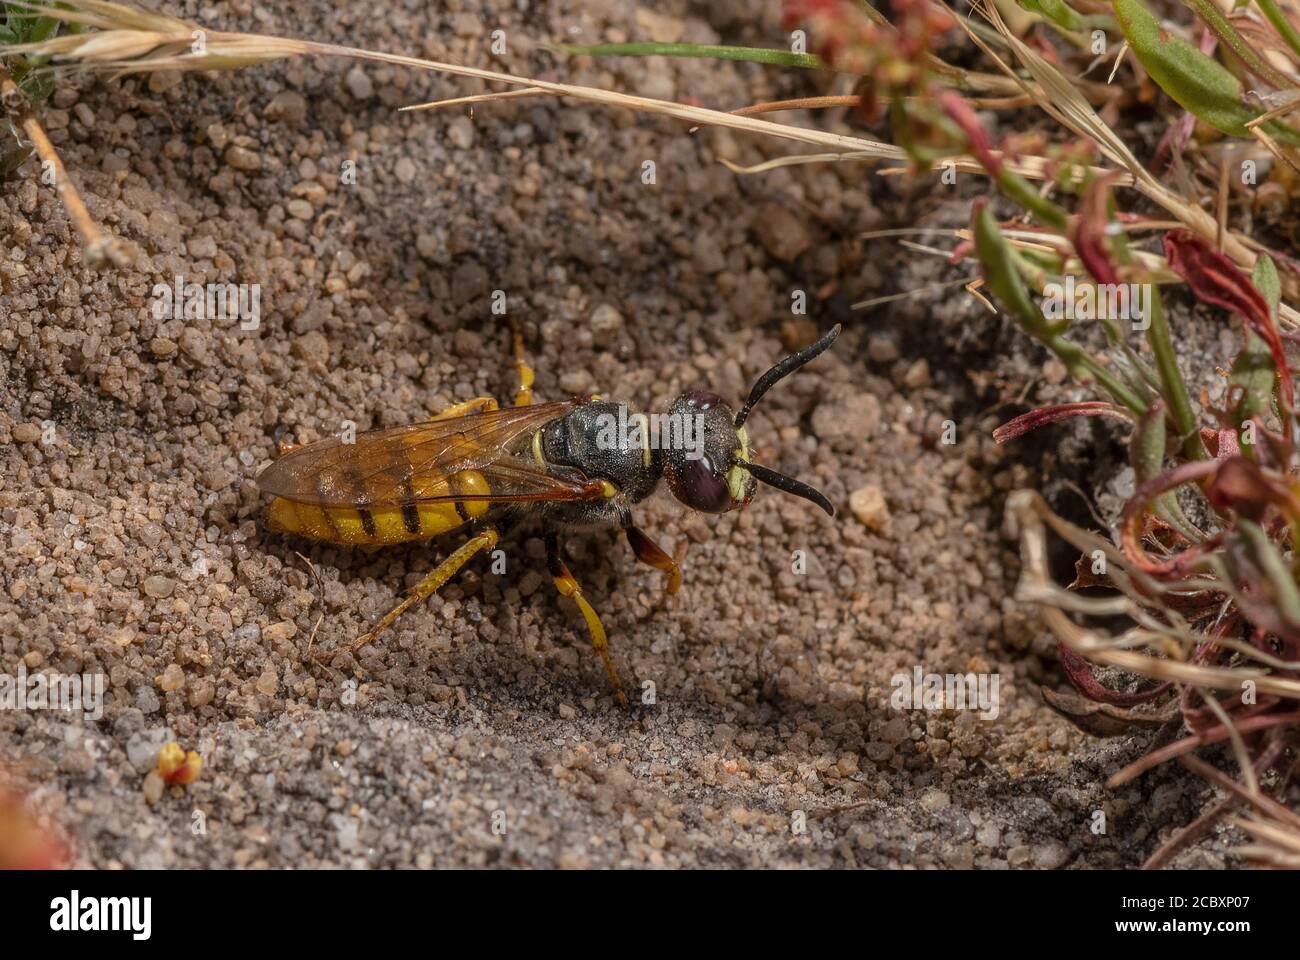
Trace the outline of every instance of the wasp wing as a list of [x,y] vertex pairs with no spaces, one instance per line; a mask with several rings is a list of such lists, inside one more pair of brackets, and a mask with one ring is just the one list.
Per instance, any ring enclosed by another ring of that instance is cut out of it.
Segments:
[[[361,433],[352,444],[332,437],[292,450],[268,466],[255,480],[263,492],[298,502],[326,506],[397,506],[438,501],[471,499],[492,502],[597,499],[601,488],[577,471],[546,471],[526,450],[532,433],[580,405],[584,398],[510,408]],[[479,471],[488,482],[490,493],[464,494],[452,490],[446,480],[463,471]]]

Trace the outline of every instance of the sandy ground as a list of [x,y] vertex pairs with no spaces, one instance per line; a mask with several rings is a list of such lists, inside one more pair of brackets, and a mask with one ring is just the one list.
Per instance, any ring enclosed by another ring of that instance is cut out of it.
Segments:
[[[845,164],[737,178],[715,159],[757,162],[789,148],[544,98],[412,116],[397,105],[479,90],[475,84],[336,61],[271,65],[237,74],[63,85],[42,115],[97,218],[138,252],[134,269],[96,274],[83,268],[64,213],[33,162],[0,195],[0,671],[103,671],[108,705],[97,723],[54,712],[0,712],[4,756],[73,836],[78,863],[97,866],[823,866],[1092,867],[1136,864],[1206,799],[1200,782],[1167,769],[1113,794],[1100,781],[1149,745],[1145,737],[1090,741],[1040,704],[1038,685],[1062,683],[1050,638],[1012,596],[1018,561],[1001,528],[1004,496],[1069,460],[1104,459],[1084,485],[1104,485],[1123,451],[1093,424],[1000,451],[988,436],[1006,405],[1077,396],[1016,335],[962,294],[854,314],[852,301],[953,276],[937,261],[852,237],[876,227],[960,224],[964,204]],[[658,410],[681,389],[704,384],[737,401],[772,360],[839,320],[847,327],[836,349],[769,395],[750,427],[767,461],[819,485],[843,510],[833,522],[804,502],[763,489],[749,510],[719,518],[687,515],[665,491],[643,507],[639,520],[667,547],[687,543],[685,588],[670,601],[614,532],[570,537],[569,561],[605,620],[625,682],[656,697],[626,713],[614,700],[572,605],[551,590],[535,529],[507,538],[504,576],[480,563],[363,653],[317,666],[306,655],[350,642],[457,541],[364,554],[264,535],[254,480],[281,434],[296,440],[420,419],[454,401],[512,388],[503,324],[489,309],[494,289],[524,323],[544,399],[590,390]],[[806,79],[751,65],[656,60],[559,63],[540,42],[635,38],[779,44],[776,5],[601,2],[516,4],[253,4],[203,3],[204,22],[502,67],[727,107],[807,90]],[[261,283],[261,325],[152,318],[152,287],[180,275],[188,282]],[[892,709],[891,676],[914,669],[997,673],[1001,714]],[[147,797],[144,776],[168,735],[205,758],[198,783]],[[1216,866],[1224,843],[1213,837],[1178,862]],[[488,36],[505,29],[508,53],[492,57]],[[790,314],[794,290],[808,292],[808,316]],[[1107,811],[1107,833],[1090,830],[1095,810]],[[860,519],[847,505],[883,498]],[[164,5],[194,18],[199,3]]]

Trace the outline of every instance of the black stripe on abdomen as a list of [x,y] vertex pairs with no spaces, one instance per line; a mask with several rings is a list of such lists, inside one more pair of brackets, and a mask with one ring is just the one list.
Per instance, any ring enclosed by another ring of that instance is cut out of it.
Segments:
[[377,527],[373,516],[370,510],[364,507],[357,507],[357,512],[361,520],[364,533],[369,537],[375,537],[377,534]]
[[407,503],[402,506],[402,515],[405,528],[407,532],[414,535],[421,533],[421,524],[419,512],[416,505]]
[[[455,499],[453,502],[455,509],[462,522],[468,523],[471,519],[461,499]],[[462,492],[461,485],[459,481],[459,474],[454,474],[448,478],[448,488],[454,494],[458,494]]]

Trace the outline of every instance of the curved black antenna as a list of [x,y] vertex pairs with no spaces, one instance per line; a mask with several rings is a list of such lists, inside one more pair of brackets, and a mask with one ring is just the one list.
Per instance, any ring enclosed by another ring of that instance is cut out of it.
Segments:
[[753,408],[767,391],[777,382],[818,356],[832,345],[840,333],[841,325],[837,324],[820,339],[805,349],[780,361],[760,377],[751,390],[748,398],[735,417],[734,425],[737,429],[742,426]]
[[834,517],[836,512],[834,507],[820,491],[800,481],[754,463],[737,460],[736,465],[748,471],[757,479],[764,483],[807,500],[822,508],[829,516]]

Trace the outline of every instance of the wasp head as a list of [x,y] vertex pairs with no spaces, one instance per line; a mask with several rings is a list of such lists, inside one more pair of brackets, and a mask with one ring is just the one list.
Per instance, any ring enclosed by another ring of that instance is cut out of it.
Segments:
[[719,395],[701,389],[680,395],[669,408],[668,421],[681,425],[679,435],[690,442],[670,444],[664,452],[664,477],[675,497],[692,509],[719,514],[749,504],[759,481],[813,502],[834,517],[834,508],[821,492],[799,481],[752,462],[750,444],[744,424],[751,410],[772,385],[828,349],[838,336],[841,328],[837,325],[816,343],[776,364],[755,383],[739,412],[734,412]]

